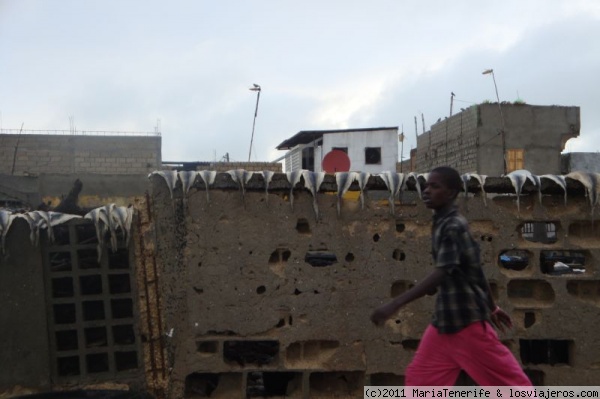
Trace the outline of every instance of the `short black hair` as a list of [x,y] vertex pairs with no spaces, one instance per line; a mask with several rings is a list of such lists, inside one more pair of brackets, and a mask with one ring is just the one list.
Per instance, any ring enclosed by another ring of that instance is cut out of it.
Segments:
[[458,171],[452,167],[446,166],[441,166],[433,169],[430,173],[436,173],[442,176],[442,180],[446,185],[449,189],[456,190],[456,197],[463,188],[463,184],[462,179]]

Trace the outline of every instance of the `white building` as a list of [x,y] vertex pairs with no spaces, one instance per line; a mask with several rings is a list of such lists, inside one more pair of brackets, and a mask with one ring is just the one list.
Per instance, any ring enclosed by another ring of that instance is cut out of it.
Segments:
[[[395,171],[398,158],[398,127],[381,127],[377,128],[307,131],[301,131],[277,146],[277,150],[289,150],[286,154],[275,161],[285,160],[285,172],[303,169],[317,172],[328,171],[323,166],[323,160],[327,158],[330,162],[332,158],[331,151],[336,150],[346,153],[346,158],[341,163],[339,151],[335,157],[335,171],[361,171],[372,173],[379,173],[385,171]],[[342,168],[338,170],[337,164],[346,164],[349,160],[349,169]]]

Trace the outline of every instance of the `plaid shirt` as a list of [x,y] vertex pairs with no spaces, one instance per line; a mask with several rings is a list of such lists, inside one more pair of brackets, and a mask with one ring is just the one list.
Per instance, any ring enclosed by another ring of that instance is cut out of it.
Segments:
[[470,233],[466,219],[458,213],[457,208],[453,207],[443,214],[435,213],[432,228],[432,250],[434,266],[442,268],[446,271],[447,275],[438,288],[439,293],[436,299],[435,311],[432,322],[440,333],[455,333],[473,322],[490,320],[490,312],[488,304],[487,282],[481,266],[479,246]]

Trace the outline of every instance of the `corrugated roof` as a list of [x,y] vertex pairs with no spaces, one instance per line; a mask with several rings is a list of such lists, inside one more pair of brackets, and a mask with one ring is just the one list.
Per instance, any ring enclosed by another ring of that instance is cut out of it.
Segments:
[[290,149],[300,144],[307,144],[322,137],[324,134],[337,133],[360,132],[376,131],[385,130],[398,130],[398,127],[379,127],[375,128],[363,128],[349,129],[327,130],[301,131],[297,133],[290,138],[285,140],[275,148],[279,150],[285,150]]

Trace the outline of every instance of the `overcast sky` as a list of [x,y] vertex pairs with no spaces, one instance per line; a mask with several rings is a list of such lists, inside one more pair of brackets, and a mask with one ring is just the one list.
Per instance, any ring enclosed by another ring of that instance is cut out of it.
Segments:
[[274,148],[297,131],[397,126],[405,131],[404,159],[416,144],[414,118],[418,117],[420,131],[422,113],[427,127],[450,112],[450,92],[455,92],[454,110],[496,98],[492,77],[480,72],[493,67],[501,102],[521,99],[529,104],[575,106],[581,107],[581,135],[566,144],[569,151],[600,151],[600,0],[505,0],[501,1],[395,0],[358,1],[346,0],[261,1],[253,0],[185,1],[111,0],[0,0],[0,128],[10,129],[69,129],[72,117],[77,130],[154,131],[160,119],[164,161],[219,161],[227,152],[231,160],[247,161],[257,94],[249,89],[255,82],[262,87],[255,130],[252,161],[270,161],[284,154]]

